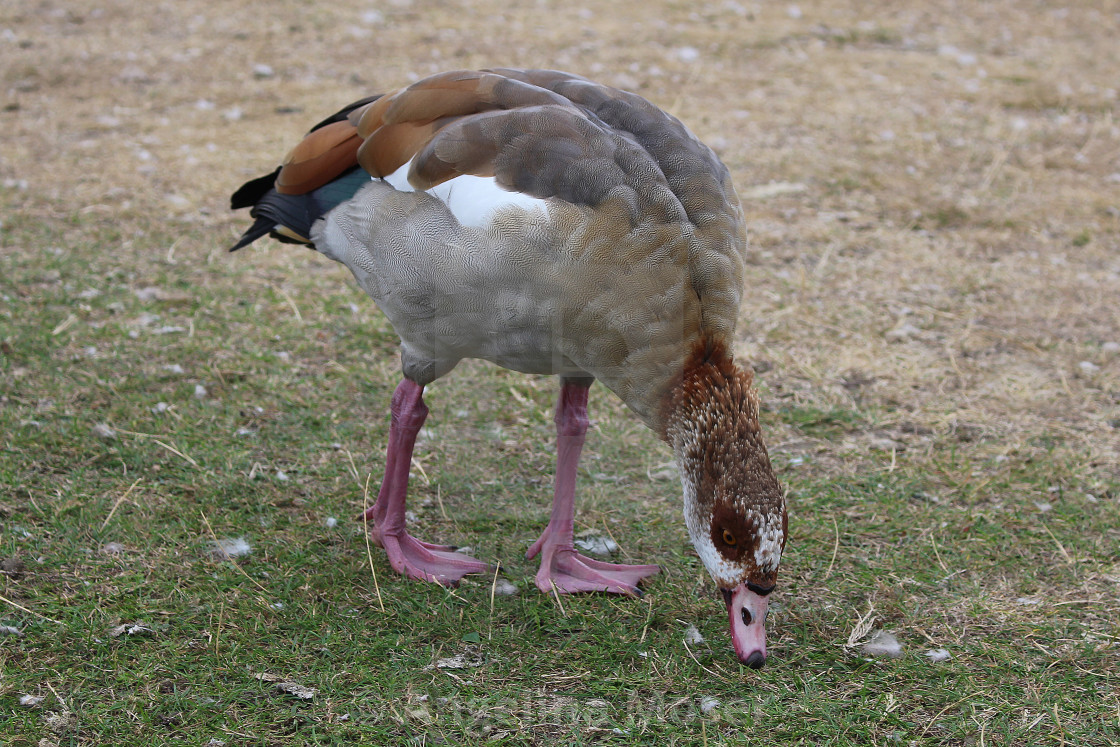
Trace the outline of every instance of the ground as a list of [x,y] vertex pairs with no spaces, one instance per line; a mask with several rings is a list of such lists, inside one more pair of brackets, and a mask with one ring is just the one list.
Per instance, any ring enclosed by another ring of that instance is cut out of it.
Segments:
[[[359,2],[0,2],[0,571],[0,731],[11,745],[467,743],[738,744],[1120,744],[1120,97],[1120,2],[930,2],[520,3],[407,1]],[[232,256],[224,251],[248,221],[228,211],[228,194],[244,180],[270,170],[307,127],[351,100],[452,67],[561,67],[642,94],[680,118],[726,160],[745,206],[752,249],[736,353],[756,370],[770,452],[791,499],[791,538],[770,620],[772,660],[758,673],[734,661],[722,606],[686,540],[670,453],[605,390],[594,388],[577,526],[619,543],[622,557],[663,566],[642,600],[538,595],[522,553],[548,519],[555,382],[468,363],[433,387],[412,490],[416,530],[501,562],[512,596],[486,577],[449,591],[397,579],[355,519],[379,477],[398,358],[392,329],[341,268],[308,251],[266,242]],[[882,629],[899,640],[898,658],[870,653],[862,645]]]

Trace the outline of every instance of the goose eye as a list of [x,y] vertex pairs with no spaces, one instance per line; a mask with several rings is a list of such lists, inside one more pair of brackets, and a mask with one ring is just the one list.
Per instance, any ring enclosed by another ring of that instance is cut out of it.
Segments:
[[736,537],[732,534],[730,530],[724,528],[723,532],[722,537],[724,543],[729,546],[735,546],[737,542]]

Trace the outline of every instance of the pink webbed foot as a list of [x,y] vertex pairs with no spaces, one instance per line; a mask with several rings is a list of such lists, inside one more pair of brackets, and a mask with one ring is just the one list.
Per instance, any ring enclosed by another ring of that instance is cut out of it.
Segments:
[[392,567],[399,573],[410,578],[447,585],[456,585],[466,574],[492,571],[491,566],[464,553],[458,552],[454,546],[434,544],[414,538],[405,531],[383,532],[377,522],[384,517],[378,517],[374,506],[359,516],[359,521],[376,522],[368,524],[371,541],[384,549]]
[[550,537],[550,530],[546,529],[544,534],[531,546],[527,554],[530,559],[541,553],[541,564],[536,577],[536,585],[544,593],[604,592],[638,596],[642,593],[637,586],[643,579],[658,572],[660,567],[653,565],[630,565],[609,563],[584,556],[576,552],[571,543],[558,543]]
[[491,566],[468,555],[454,551],[454,547],[432,544],[416,539],[406,533],[387,535],[373,529],[370,537],[384,549],[393,568],[398,572],[411,578],[448,585],[455,585],[467,574],[491,571]]

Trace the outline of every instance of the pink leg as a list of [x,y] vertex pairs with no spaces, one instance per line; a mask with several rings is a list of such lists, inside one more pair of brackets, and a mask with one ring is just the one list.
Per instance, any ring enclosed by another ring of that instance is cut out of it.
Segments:
[[554,500],[550,522],[539,539],[531,546],[527,554],[528,559],[541,554],[541,565],[536,577],[536,584],[541,591],[567,593],[587,591],[599,591],[635,595],[640,593],[637,587],[640,580],[659,571],[657,565],[621,565],[608,563],[585,557],[575,552],[573,544],[575,488],[578,464],[588,424],[587,407],[589,384],[587,380],[563,380],[555,417],[558,437]]
[[371,523],[371,539],[385,549],[392,566],[398,572],[413,578],[449,585],[457,583],[465,574],[489,570],[489,565],[456,551],[452,547],[427,543],[411,537],[405,528],[405,504],[411,459],[416,437],[428,414],[428,410],[422,399],[423,387],[405,378],[393,393],[391,408],[391,424],[384,476],[376,503],[360,517]]

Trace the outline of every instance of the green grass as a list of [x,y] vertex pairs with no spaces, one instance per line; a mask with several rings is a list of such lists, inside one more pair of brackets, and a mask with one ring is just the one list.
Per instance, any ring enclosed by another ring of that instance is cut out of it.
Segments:
[[[551,488],[553,383],[470,362],[429,391],[431,418],[410,497],[419,536],[471,545],[478,557],[500,561],[519,594],[493,597],[487,577],[451,590],[398,579],[356,521],[368,476],[376,487],[387,430],[387,400],[397,380],[394,333],[339,269],[310,254],[277,249],[226,256],[192,238],[166,259],[173,237],[150,225],[142,238],[118,236],[112,224],[73,216],[62,233],[15,213],[0,235],[0,433],[0,556],[23,566],[0,581],[0,621],[23,634],[0,636],[0,735],[10,745],[247,744],[771,744],[1120,744],[1118,484],[1105,470],[1087,471],[1077,449],[1056,439],[1045,457],[992,457],[982,442],[952,443],[922,456],[865,455],[841,475],[807,463],[782,471],[792,499],[791,540],[771,618],[771,660],[760,673],[739,667],[727,640],[725,612],[684,535],[675,479],[652,479],[670,454],[602,388],[593,389],[591,434],[581,475],[579,523],[615,536],[629,557],[663,566],[642,600],[580,595],[558,601],[535,592],[523,552],[546,523]],[[766,417],[824,441],[868,428],[881,413],[809,404],[771,409]],[[845,643],[860,617],[870,612],[906,646],[901,659],[873,659]],[[210,553],[212,538],[244,537],[254,550],[234,563]],[[309,701],[278,690],[277,678],[315,689]],[[139,622],[152,633],[112,636],[115,626]],[[923,654],[934,647],[950,650],[951,659],[934,664]],[[687,626],[696,625],[706,641],[685,647]],[[462,654],[468,667],[440,668],[438,661]],[[112,439],[93,434],[100,423],[116,430]],[[44,698],[35,706],[20,705],[24,694]]]
[[857,411],[833,408],[828,410],[810,406],[789,406],[779,408],[778,413],[781,420],[795,426],[805,435],[817,438],[825,438],[836,437],[859,429],[866,416]]

